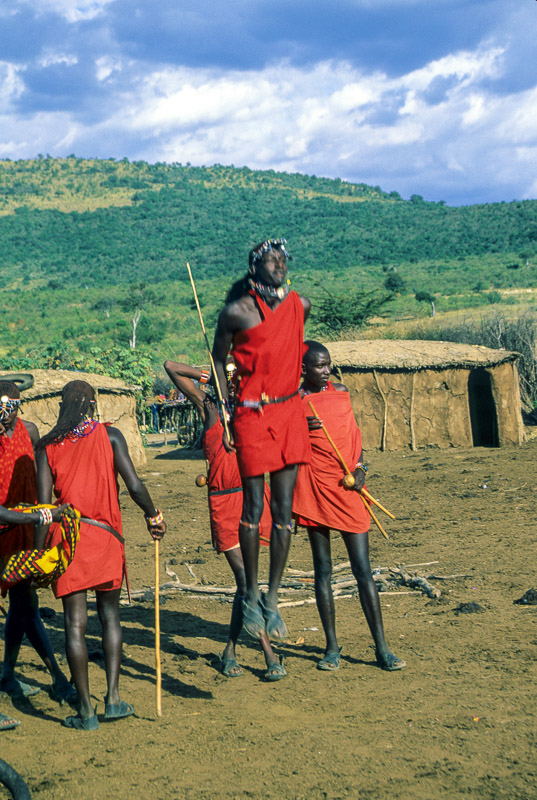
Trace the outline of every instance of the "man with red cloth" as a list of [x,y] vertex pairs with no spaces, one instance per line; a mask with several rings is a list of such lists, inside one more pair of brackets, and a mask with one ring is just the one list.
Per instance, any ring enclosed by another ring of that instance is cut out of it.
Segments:
[[[299,463],[309,463],[310,448],[307,424],[298,393],[303,347],[303,328],[311,306],[308,300],[289,290],[287,278],[287,253],[284,240],[276,239],[257,244],[249,253],[249,273],[228,292],[227,302],[219,317],[214,343],[213,356],[218,380],[225,396],[225,361],[231,346],[238,375],[238,386],[233,419],[233,443],[223,440],[227,449],[235,447],[243,486],[243,509],[239,529],[239,539],[245,567],[246,592],[243,602],[243,624],[249,635],[259,638],[265,630],[269,636],[286,637],[287,630],[277,608],[277,592],[290,546],[292,498]],[[272,525],[268,592],[261,596],[258,584],[259,524],[263,508],[264,475],[270,472]]]
[[[66,640],[66,653],[79,698],[78,715],[66,717],[61,724],[76,730],[95,730],[100,726],[91,701],[88,674],[88,654],[85,636],[87,625],[87,590],[95,590],[97,610],[102,629],[102,640],[107,686],[104,718],[109,721],[121,719],[134,713],[133,706],[120,698],[119,689],[122,637],[119,614],[119,598],[125,571],[125,557],[121,514],[118,495],[118,473],[121,477],[132,499],[143,510],[148,530],[153,539],[159,539],[165,534],[166,527],[162,514],[155,506],[145,485],[138,476],[132,463],[124,436],[117,428],[102,424],[95,419],[96,398],[94,388],[84,381],[74,380],[64,386],[58,420],[50,432],[40,440],[36,449],[38,462],[38,492],[41,503],[50,503],[53,488],[60,502],[71,504],[81,512],[80,536],[74,557],[65,571],[53,585],[55,596],[62,599]],[[51,527],[49,537],[51,546],[58,544],[61,535],[56,525]],[[40,527],[35,538],[35,547],[42,548],[47,531]]]
[[[207,481],[210,521],[213,544],[218,553],[223,553],[233,573],[237,588],[233,604],[227,644],[220,658],[221,670],[226,677],[238,677],[245,672],[236,659],[236,644],[242,629],[242,600],[245,590],[245,574],[238,533],[242,509],[242,486],[236,454],[225,449],[222,440],[224,430],[215,398],[196,385],[195,381],[206,385],[210,378],[209,372],[183,363],[167,360],[164,367],[172,382],[197,408],[204,423],[202,443],[208,469]],[[273,682],[285,677],[286,672],[282,662],[273,651],[265,631],[260,640],[266,663],[265,680]],[[265,483],[264,492],[264,507],[259,530],[260,543],[265,545],[269,543],[271,526],[270,509],[270,491]],[[230,394],[233,395],[233,381],[231,377],[236,367],[229,361],[226,367],[226,376]]]
[[[326,638],[326,652],[317,665],[320,670],[333,671],[339,667],[341,649],[337,642],[335,627],[335,607],[331,584],[332,568],[330,542],[330,528],[341,531],[358,586],[360,601],[375,644],[377,663],[382,669],[390,671],[402,669],[406,663],[390,652],[385,640],[378,592],[371,573],[368,537],[370,517],[358,492],[363,486],[367,469],[362,462],[362,444],[360,431],[356,424],[347,388],[343,384],[330,382],[331,360],[327,348],[318,342],[306,341],[307,349],[303,363],[302,403],[308,418],[312,450],[311,463],[300,467],[293,500],[293,515],[298,525],[307,527],[314,560],[316,601]],[[343,472],[341,464],[321,427],[320,418],[325,425],[346,464],[354,466],[355,487],[347,491],[342,484]],[[311,400],[320,419],[312,415],[308,400]]]
[[[14,672],[21,644],[25,634],[45,664],[52,677],[51,697],[60,702],[76,702],[77,694],[61,671],[55,658],[50,641],[40,618],[37,595],[30,581],[22,581],[13,585],[1,584],[2,597],[9,593],[9,609],[5,625],[5,647],[3,673],[0,683],[0,690],[14,696],[32,696],[40,690],[15,678]],[[38,430],[32,422],[22,422],[18,415],[20,407],[20,392],[16,384],[10,381],[0,381],[0,506],[15,507],[20,503],[35,504],[37,497],[36,476],[33,448],[39,438]],[[18,525],[0,535],[0,569],[2,572],[12,554],[33,548],[34,529],[32,524]]]

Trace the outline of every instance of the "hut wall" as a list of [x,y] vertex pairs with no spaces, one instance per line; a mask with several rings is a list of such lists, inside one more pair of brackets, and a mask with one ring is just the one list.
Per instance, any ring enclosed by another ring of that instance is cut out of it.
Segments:
[[493,395],[497,411],[498,423],[498,436],[500,445],[513,444],[521,444],[525,439],[525,435],[522,415],[518,373],[516,362],[506,362],[488,370],[491,377]]
[[[471,447],[473,443],[469,409],[468,388],[469,368],[426,369],[414,371],[363,370],[342,368],[342,379],[349,389],[354,413],[361,431],[365,449],[417,449],[427,447]],[[489,368],[498,421],[499,445],[520,443],[524,440],[516,367],[510,362]]]
[[[135,399],[133,395],[97,392],[99,416],[101,421],[110,423],[119,428],[125,437],[134,466],[138,469],[146,467],[147,462],[146,455],[136,421]],[[60,394],[54,396],[33,398],[25,401],[22,406],[23,418],[36,424],[41,436],[51,430],[58,418]]]

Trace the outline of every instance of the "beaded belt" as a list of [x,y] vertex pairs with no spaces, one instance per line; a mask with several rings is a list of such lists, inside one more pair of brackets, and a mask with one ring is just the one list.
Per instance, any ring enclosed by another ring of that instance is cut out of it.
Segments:
[[258,400],[250,400],[236,401],[236,405],[241,407],[250,408],[262,411],[263,407],[267,405],[284,403],[299,394],[299,389],[293,393],[289,395],[281,397],[270,397],[264,393],[261,394],[261,398]]

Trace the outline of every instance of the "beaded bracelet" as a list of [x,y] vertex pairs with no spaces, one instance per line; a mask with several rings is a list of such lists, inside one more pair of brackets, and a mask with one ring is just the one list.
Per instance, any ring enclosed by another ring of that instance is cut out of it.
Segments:
[[162,512],[158,508],[156,515],[153,517],[146,516],[145,519],[148,526],[152,528],[156,527],[161,524],[164,520]]
[[361,462],[358,462],[356,465],[355,469],[360,469],[365,473],[363,474],[367,474],[368,470],[367,466]]
[[53,521],[51,509],[47,508],[42,508],[38,510],[41,519],[40,524],[43,525],[50,525]]
[[210,373],[205,370],[201,370],[201,375],[199,379],[199,383],[203,384],[207,384],[210,378]]

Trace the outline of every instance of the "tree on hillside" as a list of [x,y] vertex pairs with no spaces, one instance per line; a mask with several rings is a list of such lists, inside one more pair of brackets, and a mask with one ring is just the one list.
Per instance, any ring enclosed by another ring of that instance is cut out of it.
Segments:
[[148,288],[146,283],[142,282],[130,285],[128,294],[120,301],[120,305],[123,310],[132,314],[132,336],[129,340],[130,348],[136,349],[136,337],[138,324],[139,324],[143,308],[149,304],[157,302],[156,296],[152,289]]
[[385,305],[393,299],[393,294],[385,294],[377,290],[370,292],[334,292],[327,290],[323,285],[324,297],[315,297],[313,308],[312,319],[317,335],[341,333],[345,330],[362,328],[373,317],[378,314]]
[[430,303],[431,307],[431,315],[433,318],[436,314],[435,305],[435,296],[425,291],[419,291],[415,293],[415,299],[419,302],[425,302]]

